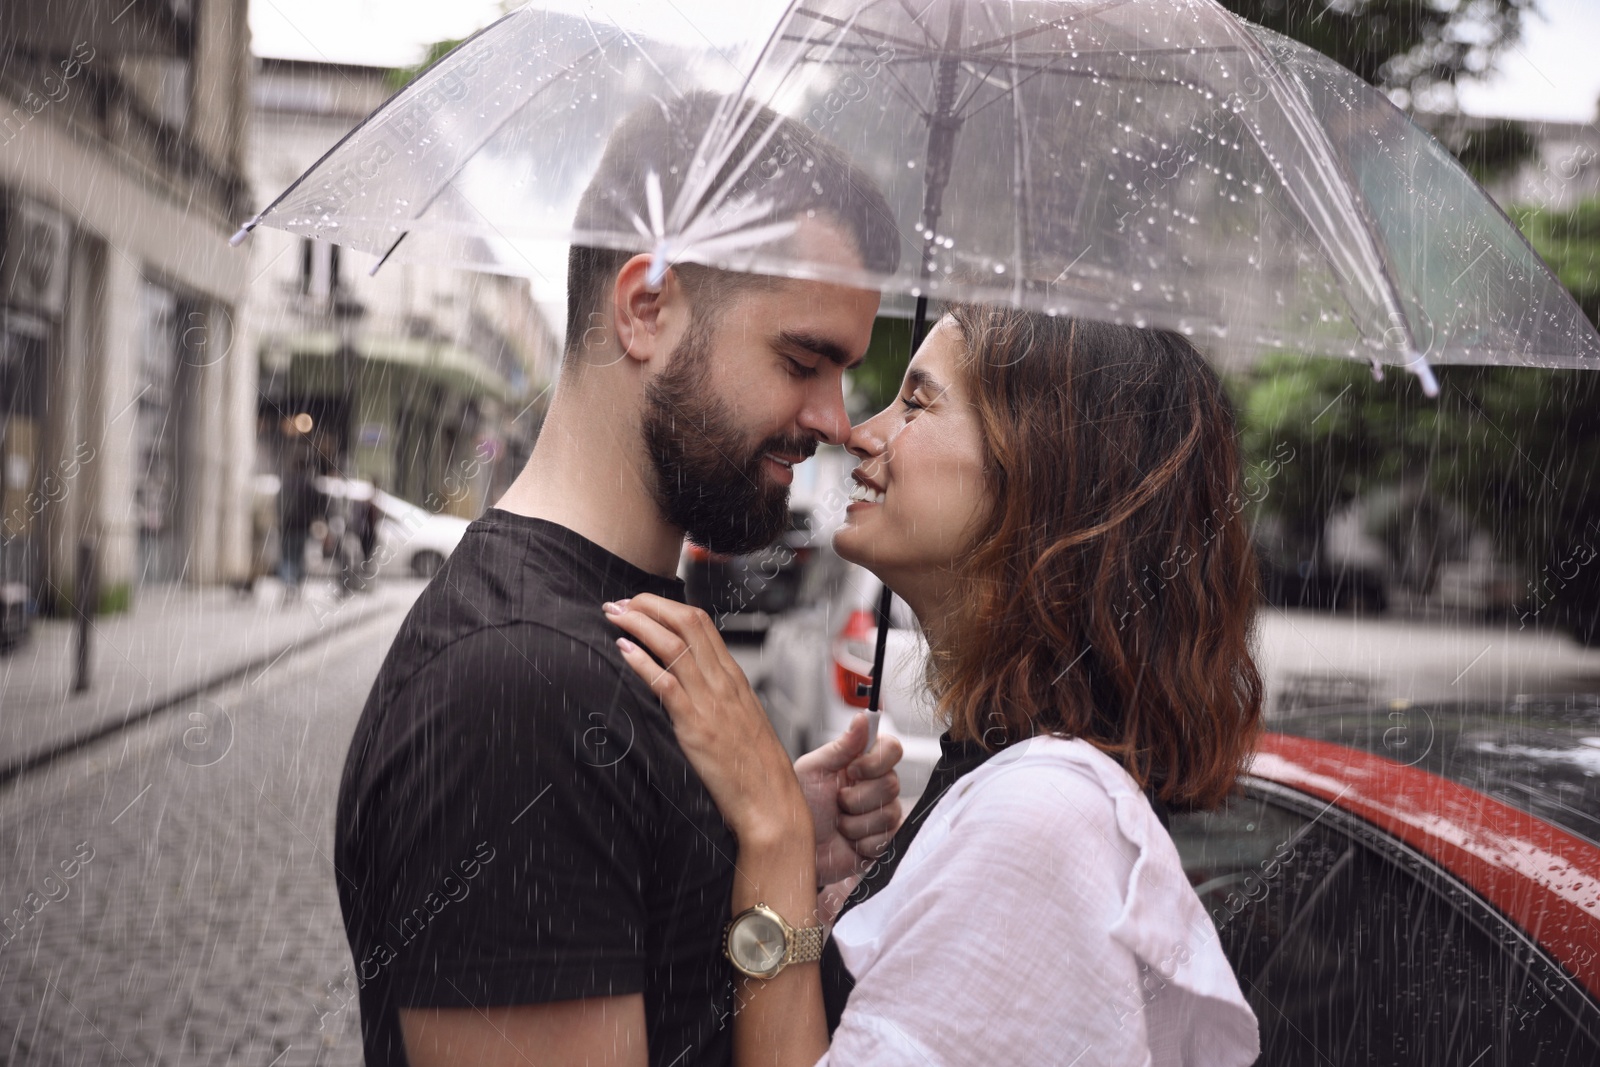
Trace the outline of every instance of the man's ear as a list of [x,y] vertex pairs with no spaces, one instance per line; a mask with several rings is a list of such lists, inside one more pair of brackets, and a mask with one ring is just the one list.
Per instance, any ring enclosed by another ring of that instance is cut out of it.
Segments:
[[653,290],[647,281],[652,258],[649,254],[638,254],[629,259],[618,272],[613,290],[613,325],[619,346],[628,357],[644,363],[671,348],[676,342],[676,321],[686,309],[683,290],[675,272],[669,268],[660,287]]

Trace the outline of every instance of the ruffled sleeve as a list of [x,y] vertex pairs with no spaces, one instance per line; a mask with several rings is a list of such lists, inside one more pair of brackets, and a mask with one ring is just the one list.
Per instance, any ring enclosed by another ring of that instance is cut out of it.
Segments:
[[[1232,968],[1221,949],[1217,930],[1184,874],[1174,843],[1130,778],[1123,789],[1112,783],[1117,831],[1140,851],[1127,882],[1121,915],[1109,931],[1111,939],[1135,957],[1139,968],[1139,1009],[1145,1013],[1154,1064],[1252,1063],[1259,1055],[1259,1026],[1241,991]],[[1125,771],[1111,764],[1116,776],[1126,778]],[[1236,1049],[1240,1060],[1225,1054]]]
[[1132,780],[1110,759],[1082,742],[1040,737],[964,778],[936,807],[888,886],[844,917],[833,936],[856,984],[824,1063],[891,1065],[1027,1063],[1247,1065],[1257,1056],[1256,1025],[1217,943],[1216,932],[1183,875],[1175,849]]

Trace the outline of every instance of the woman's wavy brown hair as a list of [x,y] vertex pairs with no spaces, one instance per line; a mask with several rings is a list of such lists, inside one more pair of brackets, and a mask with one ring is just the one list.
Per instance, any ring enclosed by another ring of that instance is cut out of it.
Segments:
[[968,598],[930,664],[930,679],[955,737],[992,749],[1042,732],[1084,739],[1117,759],[1135,779],[1177,810],[1213,808],[1223,801],[1256,741],[1263,687],[1250,650],[1258,594],[1255,557],[1241,510],[1245,500],[1233,409],[1216,374],[1191,344],[1176,333],[979,306],[957,306],[950,312],[966,341],[964,377],[980,420],[996,500],[961,569]]

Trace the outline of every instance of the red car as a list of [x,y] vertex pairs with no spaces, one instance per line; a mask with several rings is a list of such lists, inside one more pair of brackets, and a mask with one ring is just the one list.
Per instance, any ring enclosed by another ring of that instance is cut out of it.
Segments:
[[1449,1065],[1468,1067],[1600,1064],[1600,699],[1563,695],[1502,705],[1452,704],[1323,709],[1274,720],[1236,798],[1222,811],[1176,817],[1172,835],[1262,1027],[1262,1065]]

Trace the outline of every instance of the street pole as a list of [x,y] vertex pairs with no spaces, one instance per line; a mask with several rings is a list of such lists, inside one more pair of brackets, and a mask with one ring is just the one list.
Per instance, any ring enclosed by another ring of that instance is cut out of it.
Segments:
[[90,641],[93,617],[97,604],[94,543],[86,538],[79,542],[77,549],[77,570],[74,595],[74,606],[78,614],[75,671],[72,692],[77,693],[87,692],[91,684],[90,659]]
[[[359,422],[356,411],[357,341],[360,324],[366,313],[365,307],[343,291],[335,275],[330,296],[330,309],[336,324],[339,346],[337,354],[344,415],[339,460],[339,476],[347,484],[354,476],[354,440]],[[348,549],[348,540],[354,513],[354,503],[347,494],[342,499],[342,522],[337,534],[336,563],[339,569],[339,588],[342,593],[352,593],[359,576]]]

